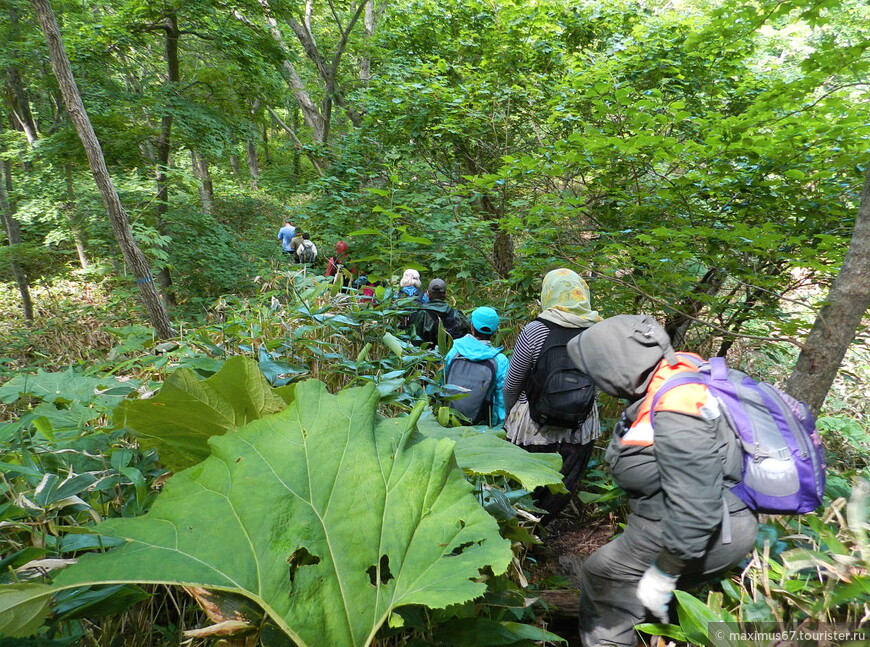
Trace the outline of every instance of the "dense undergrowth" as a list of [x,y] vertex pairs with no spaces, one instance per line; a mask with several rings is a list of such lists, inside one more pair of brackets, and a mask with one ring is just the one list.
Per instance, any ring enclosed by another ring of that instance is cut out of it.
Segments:
[[[45,284],[38,320],[28,329],[10,315],[1,333],[4,351],[0,372],[1,577],[8,586],[0,597],[7,629],[11,618],[20,633],[37,633],[34,644],[145,645],[210,645],[223,638],[237,644],[286,645],[307,635],[273,598],[244,587],[216,586],[220,594],[170,585],[171,577],[150,578],[123,570],[117,575],[63,575],[65,567],[89,553],[101,553],[133,535],[149,511],[169,509],[186,481],[195,482],[216,464],[205,439],[212,435],[249,437],[259,418],[304,416],[306,402],[331,394],[367,393],[376,400],[376,425],[397,425],[422,414],[413,448],[448,437],[469,487],[496,530],[509,551],[474,562],[476,592],[463,600],[441,595],[384,609],[381,629],[351,644],[404,645],[481,645],[496,638],[504,645],[556,644],[559,638],[546,632],[548,613],[526,581],[528,548],[538,540],[529,488],[546,481],[548,466],[521,452],[500,457],[508,443],[475,450],[474,442],[500,442],[493,430],[465,432],[448,413],[438,381],[440,352],[412,347],[397,329],[407,305],[382,288],[375,305],[314,275],[278,268],[258,276],[255,291],[215,300],[196,317],[193,307],[176,341],[158,344],[130,306],[130,295],[110,282],[69,281]],[[870,439],[866,427],[867,401],[856,385],[867,384],[869,357],[859,349],[850,355],[819,422],[826,441],[830,471],[825,507],[812,515],[764,519],[756,551],[733,576],[694,593],[706,602],[680,597],[681,626],[655,630],[697,644],[718,644],[701,630],[711,620],[776,621],[799,627],[832,621],[857,626],[870,614],[870,588],[866,485]],[[580,499],[587,523],[624,514],[624,503],[604,469],[591,470]],[[769,347],[740,350],[741,361],[756,373],[775,376],[791,361],[786,349]],[[171,511],[177,525],[220,523],[221,515],[207,506]],[[510,347],[532,304],[515,304],[506,314],[502,340]],[[368,517],[350,503],[346,513],[359,514],[356,531],[363,537],[369,524],[402,514],[397,506]],[[386,585],[398,572],[395,564],[379,563],[361,590]],[[482,535],[443,547],[469,560],[485,543]],[[45,588],[33,594],[18,585],[52,582],[56,575],[63,584],[48,608]],[[267,481],[249,484],[250,506],[275,485]],[[254,393],[258,414],[247,404],[221,399],[238,392]],[[290,576],[318,562],[297,551]],[[326,385],[322,396],[310,392],[311,379]],[[306,613],[329,604],[306,598]],[[604,401],[605,412],[617,415],[617,403]],[[423,413],[417,403],[426,400],[432,405]],[[15,606],[9,595],[27,600]]]

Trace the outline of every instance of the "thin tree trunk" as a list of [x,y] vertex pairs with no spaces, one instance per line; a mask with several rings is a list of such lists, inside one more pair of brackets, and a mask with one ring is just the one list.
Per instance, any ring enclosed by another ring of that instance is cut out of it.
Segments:
[[[364,31],[367,41],[370,41],[374,33],[375,23],[374,0],[367,0],[365,8],[364,19]],[[371,60],[369,56],[365,55],[360,60],[360,65],[359,78],[365,85],[371,80]]]
[[812,328],[785,388],[793,396],[806,402],[815,412],[819,411],[832,384],[842,361],[870,304],[870,167],[868,167],[852,237],[840,271]]
[[69,114],[84,147],[92,173],[105,205],[112,228],[128,266],[133,274],[149,319],[159,339],[167,339],[175,335],[165,307],[155,286],[147,260],[133,237],[128,218],[109,174],[101,148],[86,111],[73,75],[60,32],[49,0],[29,0],[35,10],[47,43],[53,68]]
[[326,128],[323,116],[307,90],[295,67],[290,60],[290,49],[287,45],[273,15],[271,7],[267,0],[259,0],[271,36],[284,55],[280,70],[284,78],[291,90],[303,114],[306,124],[312,129],[314,142],[320,144],[325,143],[325,132]]
[[241,186],[241,180],[240,167],[238,155],[232,154],[230,157],[230,163],[232,172],[236,179]]
[[[20,227],[15,215],[15,203],[11,200],[12,190],[12,184],[11,173],[7,163],[0,156],[0,208],[10,247],[21,243]],[[34,318],[32,300],[29,287],[29,282],[25,271],[13,255],[10,263],[11,269],[20,293],[23,313],[26,321],[31,322]]]
[[[33,146],[38,137],[37,127],[30,108],[30,103],[18,69],[13,63],[6,67],[6,88],[8,103],[11,113],[11,123],[13,128],[24,133],[29,145]],[[7,58],[14,60],[19,53],[19,20],[18,9],[10,2],[8,5],[9,33],[11,44],[7,43],[12,55]]]
[[269,126],[268,122],[264,122],[263,125],[262,136],[264,155],[264,160],[266,165],[270,165],[272,160],[271,156],[270,147]]
[[[161,127],[157,147],[155,215],[157,228],[161,235],[168,236],[167,214],[169,209],[169,174],[171,150],[171,134],[174,116],[168,106],[163,108],[165,112],[161,119]],[[167,66],[167,85],[172,92],[180,79],[180,65],[178,52],[180,33],[175,11],[169,11],[163,27],[166,35],[165,46],[165,59]],[[172,306],[176,304],[171,274],[168,266],[164,265],[159,272],[158,277],[167,305]]]
[[[298,109],[293,109],[293,127],[288,126],[271,108],[266,108],[273,118],[291,137],[294,143],[293,167],[294,169],[294,183],[298,183],[299,175],[301,171],[300,166],[300,156],[299,151],[304,147],[296,134],[299,124],[299,114]],[[308,156],[318,175],[322,177],[324,174],[321,163],[314,154],[309,152]]]
[[247,162],[250,178],[250,185],[253,190],[258,190],[258,185],[259,175],[260,175],[256,143],[251,140],[246,141]]
[[497,228],[495,234],[493,245],[493,262],[497,273],[500,278],[508,278],[513,267],[514,263],[514,249],[512,237],[509,233]]
[[16,130],[20,130],[24,133],[29,145],[32,147],[38,138],[37,128],[30,109],[29,100],[26,93],[19,73],[16,67],[9,65],[6,69],[6,88],[8,101],[11,111],[12,120]]
[[77,205],[74,187],[72,165],[67,162],[64,166],[67,200],[65,208],[72,238],[74,243],[81,268],[86,271],[90,265],[86,255],[84,240],[81,230],[80,218],[77,214]]
[[713,296],[718,293],[727,275],[722,269],[713,268],[706,273],[693,289],[693,294],[676,307],[677,312],[669,316],[665,324],[665,329],[669,336],[674,347],[680,348],[692,323],[698,316],[707,303],[701,296]]
[[[294,185],[298,185],[301,175],[301,154],[302,146],[300,140],[295,135],[299,128],[299,122],[300,116],[298,108],[294,106],[292,114],[292,130],[295,143],[293,157],[293,171]],[[323,176],[323,173],[317,161],[311,153],[310,157],[318,175]],[[279,123],[284,123],[279,120]]]
[[211,179],[207,161],[200,155],[195,150],[191,149],[191,161],[193,173],[197,180],[197,187],[203,213],[211,215],[213,211],[213,204],[214,200],[213,185]]

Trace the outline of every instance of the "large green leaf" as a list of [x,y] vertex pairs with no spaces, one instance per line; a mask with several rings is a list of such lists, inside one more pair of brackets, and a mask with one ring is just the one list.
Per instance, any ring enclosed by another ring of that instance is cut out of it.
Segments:
[[0,636],[21,637],[34,633],[41,625],[48,612],[51,587],[40,584],[21,583],[0,586]]
[[375,415],[379,396],[373,384],[330,395],[321,382],[309,381],[296,385],[296,398],[286,410],[251,423],[237,433],[211,438],[212,454],[203,462],[172,477],[146,517],[109,520],[97,526],[100,534],[127,538],[130,542],[105,554],[88,556],[58,575],[58,587],[115,582],[181,583],[242,593],[260,604],[300,647],[315,645],[366,646],[393,608],[411,604],[440,608],[472,599],[484,593],[485,585],[478,581],[480,570],[488,565],[496,574],[504,572],[512,559],[510,542],[500,537],[496,521],[480,507],[453,456],[453,440],[427,438],[415,433],[417,415],[384,420]]
[[50,373],[40,369],[36,375],[25,374],[17,375],[0,387],[0,402],[7,403],[15,402],[21,395],[29,395],[40,399],[46,402],[54,402],[59,400],[71,402],[80,401],[90,401],[94,396],[96,391],[100,386],[118,384],[114,377],[98,378],[79,375],[70,368],[63,372]]
[[461,618],[442,625],[437,629],[436,637],[439,642],[464,647],[487,647],[525,645],[535,645],[541,642],[554,643],[568,643],[563,638],[538,626],[513,622],[498,622],[487,618],[476,617],[472,618]]
[[562,460],[558,454],[544,453],[530,453],[493,433],[481,432],[469,427],[460,427],[448,428],[440,426],[434,418],[428,417],[420,421],[419,428],[424,435],[436,438],[452,438],[456,443],[455,455],[460,467],[475,474],[508,476],[530,491],[540,486],[548,486],[553,491],[566,491],[559,471]]
[[156,397],[142,400],[125,401],[116,411],[114,419],[117,426],[126,426],[137,436],[143,448],[156,448],[163,464],[175,472],[195,464],[209,455],[208,438],[240,428],[250,422],[283,409],[293,390],[272,388],[262,374],[256,362],[247,358],[233,357],[227,361],[217,373],[205,380],[200,379],[194,371],[184,368],[178,369],[167,378]]

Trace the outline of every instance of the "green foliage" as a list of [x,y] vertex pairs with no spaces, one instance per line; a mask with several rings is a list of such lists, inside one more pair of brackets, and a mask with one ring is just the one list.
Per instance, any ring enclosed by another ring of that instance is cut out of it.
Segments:
[[472,427],[449,428],[440,426],[433,418],[423,418],[418,424],[419,431],[427,436],[435,438],[448,438],[456,441],[456,459],[459,466],[477,475],[506,476],[521,484],[523,488],[530,490],[549,485],[556,491],[564,491],[564,487],[558,474],[561,462],[557,454],[529,454],[517,446],[491,433],[481,432]]
[[114,417],[116,425],[131,430],[143,449],[155,448],[165,466],[174,472],[189,467],[206,458],[209,453],[208,441],[213,436],[235,431],[253,421],[283,409],[292,396],[287,389],[276,393],[263,376],[257,364],[239,356],[228,360],[217,374],[201,381],[191,369],[181,368],[171,374],[163,384],[158,395],[144,400],[127,400],[117,409]]
[[130,543],[103,556],[88,558],[65,570],[56,580],[59,587],[106,582],[173,582],[241,592],[257,600],[299,645],[318,644],[325,636],[333,644],[369,644],[375,631],[396,605],[419,604],[440,608],[479,596],[486,586],[472,581],[486,564],[497,574],[504,571],[512,557],[509,544],[499,537],[496,524],[478,505],[452,459],[452,441],[414,438],[415,417],[376,421],[375,412],[379,397],[374,387],[344,391],[331,397],[321,384],[308,381],[296,386],[296,398],[285,411],[252,423],[237,433],[214,439],[212,457],[170,479],[165,492],[144,518],[106,522],[99,526],[99,533],[127,539]]
[[[415,349],[396,328],[408,305],[391,297],[392,285],[405,266],[446,278],[460,308],[489,302],[502,314],[506,344],[532,312],[543,273],[567,265],[589,277],[596,305],[603,314],[644,310],[689,330],[681,346],[729,353],[754,372],[782,379],[795,354],[781,344],[732,344],[735,334],[800,337],[822,289],[838,270],[855,215],[867,144],[868,7],[861,0],[691,3],[460,1],[402,0],[376,12],[373,34],[355,25],[330,95],[312,51],[296,43],[286,19],[304,22],[293,3],[270,2],[288,48],[276,47],[258,3],[240,3],[231,15],[213,3],[198,0],[174,7],[140,1],[59,5],[64,35],[80,87],[137,239],[154,268],[169,267],[181,306],[180,338],[164,346],[138,325],[144,319],[74,131],[59,106],[41,35],[25,2],[5,7],[0,53],[7,80],[6,115],[24,115],[13,102],[16,71],[40,136],[32,145],[13,121],[0,131],[11,212],[21,225],[23,244],[0,249],[0,280],[11,281],[10,261],[17,261],[31,280],[38,320],[25,326],[11,282],[0,288],[0,414],[4,578],[25,578],[27,562],[44,557],[66,559],[119,541],[90,533],[99,518],[144,514],[158,492],[165,470],[208,460],[208,436],[230,444],[249,422],[287,414],[285,399],[303,378],[320,378],[333,392],[349,387],[375,388],[384,420],[404,419],[422,398],[439,399],[440,351]],[[867,468],[866,344],[855,343],[819,422],[829,449],[829,509],[820,520],[770,519],[763,527],[757,564],[707,597],[706,612],[690,599],[681,600],[681,625],[668,635],[702,641],[696,625],[707,617],[858,619],[867,600],[858,527],[843,522],[841,506]],[[528,458],[489,430],[444,429],[425,413],[417,424],[422,435],[455,443],[453,454],[479,501],[512,541],[533,541],[520,518],[532,506],[527,490],[553,480],[553,457]],[[483,600],[436,611],[404,605],[380,631],[386,640],[455,644],[498,639],[512,645],[552,638],[509,623],[532,619],[519,587],[487,574]],[[349,240],[357,269],[383,281],[374,303],[354,291],[277,263],[276,231],[287,214],[311,232],[325,260],[337,240]],[[135,588],[69,588],[53,626],[68,641],[110,642],[74,615],[122,608],[139,595]],[[317,143],[284,77],[291,63],[316,104],[334,98],[330,141]],[[602,513],[623,514],[621,494],[599,463],[592,464],[580,499]],[[173,117],[166,222],[156,222],[155,145],[166,116]],[[179,19],[182,84],[166,84],[164,19],[172,8]],[[335,6],[335,20],[312,16],[314,40],[330,59],[351,5]],[[8,627],[31,629],[45,598],[19,592]],[[189,157],[194,150],[208,165],[215,195],[208,215]],[[177,643],[184,619],[139,632]],[[254,142],[261,173],[257,189],[242,160],[247,142]],[[73,272],[75,240],[82,244],[92,268]],[[148,437],[108,428],[112,414]],[[362,80],[356,65],[370,62],[371,79]],[[265,107],[273,109],[294,133],[274,123]]]

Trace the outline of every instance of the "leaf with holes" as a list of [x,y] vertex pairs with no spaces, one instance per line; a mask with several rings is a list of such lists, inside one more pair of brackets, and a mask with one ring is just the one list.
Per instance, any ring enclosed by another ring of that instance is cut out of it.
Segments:
[[329,394],[321,382],[309,381],[296,385],[296,397],[286,410],[253,422],[236,433],[211,438],[212,454],[203,462],[172,477],[148,514],[135,519],[112,519],[97,526],[101,534],[129,539],[128,543],[105,554],[87,556],[60,574],[55,583],[61,588],[107,582],[172,583],[239,592],[257,602],[300,647],[319,645],[361,646],[370,644],[376,631],[395,607],[412,604],[440,608],[470,600],[485,592],[479,571],[487,567],[497,574],[506,570],[512,558],[510,543],[499,535],[497,524],[477,502],[453,455],[454,440],[426,438],[414,430],[422,406],[413,415],[395,419],[377,417],[378,394],[374,385]]

